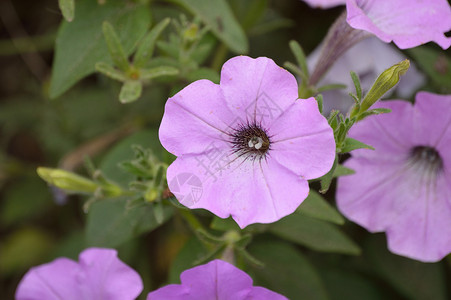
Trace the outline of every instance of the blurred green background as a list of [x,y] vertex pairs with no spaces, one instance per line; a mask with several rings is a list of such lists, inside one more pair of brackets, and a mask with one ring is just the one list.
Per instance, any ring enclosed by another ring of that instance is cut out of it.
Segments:
[[[119,183],[125,175],[115,167],[117,162],[134,158],[130,144],[138,144],[155,149],[160,147],[156,134],[166,99],[179,89],[195,79],[202,78],[202,73],[155,81],[145,87],[139,100],[129,104],[121,104],[118,100],[120,84],[99,73],[89,75],[70,88],[53,93],[59,96],[50,100],[50,81],[54,56],[55,41],[62,17],[56,0],[29,1],[17,0],[3,0],[0,4],[0,267],[0,299],[12,299],[18,282],[29,268],[61,256],[77,259],[78,253],[92,243],[86,232],[109,226],[101,217],[87,229],[87,216],[82,209],[85,197],[64,194],[50,187],[36,175],[37,166],[62,167],[84,174],[83,162],[86,154],[108,175]],[[362,250],[360,255],[334,253],[323,248],[316,249],[294,241],[290,243],[270,233],[257,235],[249,247],[249,252],[268,266],[266,270],[249,267],[248,271],[257,283],[296,299],[451,299],[451,259],[435,264],[424,264],[387,253],[384,234],[370,234],[355,224],[347,223],[341,228]],[[312,9],[303,2],[295,0],[234,0],[226,2],[248,37],[249,47],[248,56],[268,56],[281,65],[287,61],[294,61],[287,42],[294,39],[309,53],[318,45],[335,19],[343,11],[342,7],[326,10]],[[185,225],[180,215],[176,213],[170,221],[154,230],[138,230],[114,246],[118,248],[120,257],[139,272],[145,283],[145,292],[154,289],[169,281],[177,281],[179,272],[190,265],[202,247]],[[427,88],[448,92],[451,85],[449,66],[450,51],[437,54],[437,47],[429,46],[410,54],[428,76]],[[186,10],[175,1],[123,1],[124,10],[131,5],[142,5],[141,9],[147,9],[152,26],[167,16],[176,18],[183,13],[192,21],[192,11]],[[211,68],[205,73],[214,80],[222,63],[235,54],[213,35],[209,34],[206,39],[207,49],[199,60],[199,65]],[[96,214],[109,216],[122,207],[96,205]],[[165,47],[161,44],[156,50],[157,55],[166,56]],[[333,204],[333,187],[325,197]],[[71,70],[61,65],[59,71],[71,75]],[[77,14],[77,7],[81,1],[76,1],[75,20],[84,16]],[[440,64],[440,68],[431,68],[431,62]],[[77,38],[70,42],[76,50]],[[211,216],[205,213],[206,220]]]

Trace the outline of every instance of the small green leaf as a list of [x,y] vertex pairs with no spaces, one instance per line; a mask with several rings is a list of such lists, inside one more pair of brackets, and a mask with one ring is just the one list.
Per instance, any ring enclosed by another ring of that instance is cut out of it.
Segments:
[[332,167],[330,171],[326,174],[324,175],[320,178],[320,182],[321,186],[320,193],[326,193],[328,190],[331,184],[335,170],[336,167],[338,163],[338,157],[336,156]]
[[382,108],[377,108],[375,109],[369,110],[359,114],[358,117],[357,121],[363,120],[365,118],[372,115],[376,115],[386,113],[392,112],[391,111],[390,109]]
[[179,70],[176,68],[168,66],[162,66],[158,67],[149,69],[140,69],[140,79],[147,80],[149,80],[157,77],[166,76],[171,76],[179,74]]
[[134,56],[133,63],[136,68],[140,68],[144,66],[148,62],[152,56],[154,51],[155,45],[157,39],[170,22],[170,18],[165,18],[152,29],[144,38],[141,42]]
[[63,16],[66,20],[66,21],[70,22],[74,19],[75,7],[75,1],[73,0],[58,0],[59,7],[63,15]]
[[296,213],[286,217],[271,225],[269,231],[277,236],[287,240],[307,247],[314,250],[324,252],[340,253],[352,255],[356,255],[360,254],[360,248],[335,225],[301,214],[296,214]]
[[295,57],[296,61],[298,65],[307,79],[309,77],[309,73],[305,54],[301,46],[297,41],[293,40],[289,41],[289,46],[291,50]]
[[300,213],[312,217],[326,221],[332,222],[340,225],[344,224],[344,219],[338,211],[332,206],[318,193],[312,190],[311,189],[309,195],[302,203],[296,211]]
[[230,48],[231,51],[240,54],[246,53],[248,50],[248,43],[246,35],[230,9],[229,4],[224,0],[218,0],[214,1],[208,0],[174,0],[174,2],[178,3],[199,17],[204,23],[208,25],[213,33]]
[[351,71],[350,74],[356,90],[356,94],[358,101],[359,99],[358,103],[362,98],[362,91],[360,81],[358,76],[355,72]]
[[340,164],[338,164],[336,168],[334,173],[334,177],[338,177],[343,176],[355,174],[355,171]]
[[136,80],[127,80],[123,85],[120,92],[119,97],[120,102],[126,104],[124,103],[129,103],[135,101],[141,96],[142,90],[142,84],[140,81]]
[[150,22],[150,14],[148,9],[143,6],[126,3],[122,0],[108,0],[104,5],[99,5],[97,1],[89,0],[79,0],[77,3],[77,15],[82,16],[69,23],[63,21],[59,29],[56,40],[55,55],[52,71],[49,93],[51,98],[56,98],[65,92],[79,80],[95,71],[95,64],[100,61],[108,63],[112,61],[108,53],[108,49],[102,31],[102,22],[107,21],[116,28],[120,28],[118,34],[126,56],[131,54],[136,44],[142,37],[148,29]]
[[320,94],[319,94],[314,98],[317,100],[319,112],[322,114],[323,112],[323,96]]
[[97,62],[95,66],[96,71],[100,72],[109,77],[116,80],[123,82],[127,80],[126,74],[121,71],[118,70],[109,64],[104,62]]
[[123,71],[127,71],[129,68],[129,63],[122,46],[120,40],[113,27],[109,22],[105,21],[102,26],[103,33],[107,44],[109,53],[113,61],[117,67]]
[[210,228],[216,230],[223,231],[236,230],[240,230],[240,229],[236,222],[230,217],[226,219],[223,219],[218,217],[214,217],[210,225]]
[[371,146],[349,137],[345,139],[344,144],[340,152],[343,153],[347,153],[357,149],[361,149],[362,148],[367,149],[374,150],[374,147]]
[[172,206],[164,206],[163,223],[157,221],[153,212],[153,205],[149,203],[144,203],[127,208],[127,204],[128,200],[124,198],[106,199],[93,203],[88,213],[86,229],[86,241],[88,246],[107,247],[116,247],[129,240],[143,233],[151,231],[159,226],[170,218],[173,212]]

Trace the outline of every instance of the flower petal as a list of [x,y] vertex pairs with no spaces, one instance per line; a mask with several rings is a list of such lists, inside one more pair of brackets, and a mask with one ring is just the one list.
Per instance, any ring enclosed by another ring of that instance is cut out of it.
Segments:
[[410,148],[418,145],[414,134],[412,134],[415,122],[416,122],[417,114],[414,108],[409,102],[400,100],[392,100],[388,101],[379,101],[371,108],[387,108],[393,111],[385,114],[369,116],[350,129],[349,136],[362,142],[368,144],[376,149],[375,151],[367,149],[359,149],[352,151],[352,157],[359,157],[372,158],[385,161],[395,161],[404,160],[409,153]]
[[427,262],[436,262],[451,252],[451,220],[451,194],[449,185],[444,175],[438,176],[437,179],[424,174],[424,170],[409,169],[407,163],[390,164],[371,159],[359,158],[352,158],[344,164],[357,172],[353,175],[338,178],[337,191],[337,205],[341,212],[348,218],[372,232],[386,231],[389,249],[394,253]]
[[403,49],[415,47],[428,42],[433,41],[438,44],[444,49],[450,48],[451,42],[451,38],[448,38],[443,34],[451,29],[451,8],[446,0],[430,0],[426,1],[416,0],[347,0],[347,21],[351,27],[368,31],[372,33],[385,42],[389,42],[393,41],[399,48]]
[[290,105],[298,98],[298,87],[297,82],[294,76],[284,69],[276,65],[273,60],[265,57],[260,57],[255,59],[245,56],[237,56],[227,61],[222,67],[220,85],[223,91],[228,105],[232,112],[244,122],[261,124],[266,128],[275,119]]
[[81,253],[79,259],[81,267],[83,271],[83,277],[80,278],[80,288],[85,287],[83,299],[134,300],[140,294],[143,288],[142,280],[137,272],[118,259],[116,250],[112,249],[89,248]]
[[308,99],[300,99],[293,103],[278,119],[274,121],[269,130],[272,142],[270,152],[270,157],[288,169],[307,180],[319,177],[327,173],[332,167],[335,157],[335,150],[336,148],[333,131],[324,117],[320,114],[316,100],[313,97]]
[[415,108],[418,112],[418,120],[416,128],[415,127],[417,143],[421,145],[427,145],[437,147],[445,154],[449,153],[449,148],[445,148],[440,144],[450,138],[451,134],[451,95],[439,95],[426,92],[419,92],[416,96]]
[[222,140],[227,138],[226,132],[234,122],[236,118],[227,107],[223,94],[219,85],[213,83],[207,80],[200,80],[192,83],[168,100],[165,106],[165,112],[163,116],[159,131],[159,137],[162,144],[168,151],[177,156],[182,154],[203,152],[208,147],[212,140]]
[[63,299],[68,300],[76,300],[83,299],[83,295],[79,286],[77,275],[81,272],[81,268],[76,262],[66,258],[59,258],[49,263],[32,268],[28,271],[19,284],[15,296],[16,300],[40,300],[44,299],[49,300],[59,300]]
[[149,300],[196,300],[197,298],[192,298],[189,292],[189,288],[182,285],[176,284],[171,284],[166,286],[165,286],[158,289],[149,293],[146,299]]
[[245,299],[246,300],[288,300],[286,297],[265,288],[261,287],[253,287],[251,291]]
[[174,193],[179,201],[190,208],[205,208],[221,218],[225,218],[231,215],[241,228],[253,223],[268,223],[276,221],[294,211],[308,195],[308,183],[290,170],[282,166],[272,159],[251,161],[236,157],[226,153],[222,153],[222,158],[211,163],[206,155],[188,155],[177,158],[175,162],[168,167],[167,176],[170,190]]

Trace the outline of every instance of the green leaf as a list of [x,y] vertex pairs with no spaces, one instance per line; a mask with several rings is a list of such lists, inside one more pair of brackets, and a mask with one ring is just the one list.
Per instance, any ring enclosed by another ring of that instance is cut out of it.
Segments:
[[121,162],[133,160],[135,157],[134,152],[132,149],[132,145],[137,144],[145,148],[150,148],[156,156],[157,158],[162,159],[169,154],[159,143],[157,130],[145,130],[136,133],[124,139],[116,145],[105,155],[100,164],[99,167],[103,174],[110,180],[118,183],[125,188],[127,188],[129,183],[136,180],[135,176],[133,174],[125,172],[119,165]]
[[179,74],[179,70],[176,68],[169,66],[162,66],[158,67],[149,69],[140,69],[140,79],[147,80],[149,80],[157,77],[166,76],[171,76]]
[[350,74],[354,84],[356,91],[356,95],[358,100],[359,103],[362,98],[362,91],[359,78],[357,74],[355,72],[351,71]]
[[407,299],[418,300],[427,300],[431,299],[438,300],[450,299],[447,295],[447,285],[449,288],[449,281],[446,279],[444,265],[439,263],[424,263],[399,256],[391,253],[387,250],[387,246],[382,235],[376,236],[372,235],[364,244],[364,253],[368,256],[368,260],[374,271],[379,274],[381,278],[385,280],[389,283],[400,293]]
[[162,32],[170,22],[170,18],[165,18],[152,29],[144,38],[141,42],[134,56],[133,63],[136,68],[140,68],[144,66],[148,62],[152,56],[154,51],[156,41]]
[[75,7],[75,0],[58,0],[59,7],[63,15],[63,16],[66,20],[66,21],[70,22],[74,19]]
[[332,167],[331,170],[320,178],[320,182],[321,186],[320,193],[326,193],[328,190],[334,177],[335,176],[333,176],[338,163],[338,157],[336,156]]
[[327,84],[329,85],[325,85],[318,88],[317,91],[319,93],[330,90],[340,89],[344,89],[348,87],[347,86],[343,84]]
[[173,1],[181,5],[199,17],[205,24],[209,26],[212,32],[234,52],[240,54],[246,53],[248,50],[248,42],[245,34],[243,30],[233,14],[226,0],[218,0],[214,1],[208,0],[175,0]]
[[142,84],[140,81],[136,80],[128,80],[126,81],[125,81],[122,87],[119,95],[119,99],[121,103],[129,103],[135,101],[141,96],[142,90]]
[[331,300],[363,300],[361,299],[370,300],[396,300],[395,296],[388,294],[384,289],[377,285],[375,281],[364,277],[364,275],[341,268],[336,268],[338,269],[324,271],[320,270],[321,275],[331,298]]
[[336,168],[333,176],[336,177],[344,176],[349,175],[351,175],[355,173],[356,172],[352,169],[346,167],[340,164],[338,164]]
[[111,65],[107,63],[101,62],[95,63],[95,67],[96,71],[100,72],[107,76],[111,78],[119,81],[124,82],[127,80],[126,74],[118,70]]
[[297,210],[299,213],[322,220],[327,221],[341,225],[344,224],[344,219],[338,211],[331,205],[318,193],[312,190],[310,190],[308,197],[304,200]]
[[354,255],[360,254],[360,248],[335,225],[301,214],[297,214],[295,213],[284,218],[270,226],[269,231],[274,234],[284,239],[307,247],[317,251],[325,252],[340,253]]
[[117,67],[123,71],[127,71],[129,68],[129,64],[127,56],[125,54],[119,38],[113,27],[109,22],[105,21],[102,26],[102,30],[106,41],[109,53],[114,63]]
[[[143,233],[151,231],[161,225],[156,219],[153,210],[153,205],[148,203],[144,203],[127,208],[127,200],[122,197],[117,199],[106,199],[93,203],[88,213],[86,231],[86,241],[88,246],[105,247],[116,247],[129,240]],[[167,205],[164,209],[164,216],[163,221],[167,221],[173,213],[173,208]]]
[[280,241],[269,240],[252,243],[248,249],[251,255],[264,264],[263,268],[255,267],[248,270],[248,272],[254,280],[254,285],[263,286],[271,290],[281,294],[291,299],[328,300],[325,288],[316,270],[297,248],[291,245]]
[[298,65],[307,79],[309,77],[309,73],[305,54],[301,46],[297,41],[293,40],[289,41],[289,46],[291,50],[295,57],[296,61]]
[[55,98],[61,95],[79,80],[95,71],[95,64],[100,61],[108,63],[112,61],[108,54],[108,49],[102,31],[102,23],[106,21],[110,22],[114,27],[119,29],[118,33],[125,55],[130,55],[136,44],[148,29],[150,22],[150,14],[148,9],[144,6],[127,4],[122,0],[109,0],[103,5],[99,5],[97,1],[87,0],[81,0],[77,2],[77,13],[80,17],[70,23],[63,21],[59,29],[56,41],[55,56],[53,66],[49,92],[51,98]]
[[363,149],[361,148],[367,149],[374,150],[374,147],[371,146],[349,137],[345,139],[344,144],[340,152],[343,153],[347,153],[357,149]]
[[220,218],[218,217],[214,217],[210,225],[210,228],[215,229],[213,230],[226,231],[233,230],[240,231],[240,229],[236,222],[230,217],[225,219]]

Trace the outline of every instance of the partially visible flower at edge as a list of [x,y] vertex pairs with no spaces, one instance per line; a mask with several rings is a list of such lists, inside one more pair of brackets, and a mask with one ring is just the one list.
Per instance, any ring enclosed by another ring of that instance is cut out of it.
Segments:
[[[326,91],[321,93],[324,99],[324,106],[323,110],[326,115],[333,109],[337,109],[343,112],[347,111],[354,103],[353,99],[349,96],[350,92],[356,92],[350,74],[350,70],[354,71],[359,77],[361,85],[363,91],[368,91],[379,74],[394,64],[407,58],[402,53],[394,47],[378,40],[375,36],[361,41],[355,45],[339,58],[326,74],[319,82],[318,86],[333,84],[343,84],[347,86],[347,89]],[[419,72],[412,61],[410,67],[397,86],[391,90],[383,97],[388,97],[392,92],[396,92],[401,98],[410,98],[425,82],[425,78],[423,74]],[[319,58],[321,45],[308,56],[307,61],[309,69],[313,69]]]
[[392,41],[401,49],[405,49],[415,47],[433,41],[445,50],[451,46],[451,38],[445,36],[445,33],[451,30],[451,7],[447,0],[430,0],[426,1],[418,0],[346,0],[347,16],[347,22],[352,28],[368,31],[375,35],[381,40],[387,43]]
[[223,219],[231,215],[241,228],[253,223],[267,223],[274,222],[294,211],[308,195],[308,180],[322,176],[330,170],[335,157],[335,143],[332,130],[325,119],[319,112],[315,98],[298,99],[298,88],[296,80],[292,74],[276,65],[271,59],[264,57],[255,59],[239,55],[227,61],[222,67],[220,85],[202,79],[191,84],[167,101],[159,133],[161,144],[178,158],[168,168],[167,175],[169,188],[181,203],[190,208],[205,208]]
[[82,300],[133,300],[142,292],[143,286],[142,281],[138,273],[118,259],[116,250],[112,249],[93,248],[89,248],[80,253],[79,263],[67,258],[59,258],[49,263],[34,267],[29,270],[22,279],[17,288],[15,298],[17,300]]
[[147,300],[199,300],[206,299],[237,300],[287,300],[287,298],[279,294],[262,287],[255,287],[251,277],[243,271],[224,261],[217,259],[203,265],[201,265],[185,271],[180,275],[181,284],[170,284],[148,294]]
[[354,150],[352,156],[344,165],[356,171],[354,175],[339,177],[337,185],[337,205],[341,212],[348,218],[372,232],[386,232],[389,250],[394,253],[425,262],[433,262],[438,261],[451,252],[451,151],[451,95],[439,95],[420,91],[416,97],[416,102],[413,106],[408,101],[395,100],[376,103],[375,107],[391,108],[392,113],[371,116],[356,124],[350,131],[350,137],[355,138],[374,147],[376,150]]

